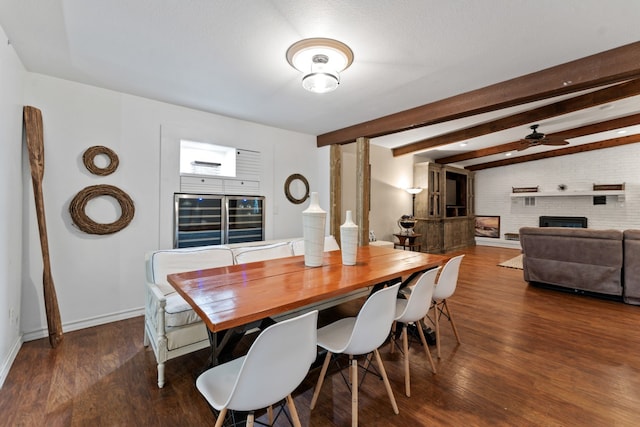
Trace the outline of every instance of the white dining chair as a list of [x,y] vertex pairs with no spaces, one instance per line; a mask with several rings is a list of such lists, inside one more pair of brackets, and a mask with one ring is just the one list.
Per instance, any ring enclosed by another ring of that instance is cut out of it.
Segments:
[[311,410],[315,407],[332,355],[337,354],[345,354],[350,356],[350,380],[352,395],[352,426],[358,426],[358,362],[355,356],[373,353],[395,414],[400,413],[383,364],[378,349],[385,341],[389,334],[395,314],[395,302],[400,282],[374,293],[368,298],[356,317],[344,318],[318,329],[318,345],[328,351],[311,401]]
[[301,426],[291,394],[304,379],[317,355],[317,321],[318,311],[315,310],[300,316],[277,323],[265,329],[256,339],[249,350],[247,355],[209,369],[200,375],[195,382],[198,390],[212,407],[220,412],[215,423],[216,427],[222,426],[228,410],[239,411],[248,411],[247,426],[253,426],[254,420],[253,410],[269,408],[270,419],[272,415],[271,406],[286,398],[287,404],[294,426]]
[[436,339],[437,357],[441,359],[441,343],[439,321],[443,314],[449,321],[459,345],[461,342],[449,305],[447,301],[454,293],[456,289],[459,273],[460,266],[464,255],[460,255],[450,259],[443,268],[438,278],[433,294],[433,301],[432,306],[434,311],[433,316],[433,321],[436,333]]
[[433,360],[422,328],[422,324],[431,306],[435,283],[439,268],[436,268],[423,273],[412,288],[407,300],[405,297],[396,299],[396,315],[392,329],[391,350],[393,354],[395,346],[394,336],[395,328],[398,323],[402,323],[402,331],[401,336],[403,345],[405,378],[405,395],[410,398],[410,376],[409,357],[408,334],[408,326],[414,323],[418,332],[421,342],[434,374],[436,373],[436,368]]

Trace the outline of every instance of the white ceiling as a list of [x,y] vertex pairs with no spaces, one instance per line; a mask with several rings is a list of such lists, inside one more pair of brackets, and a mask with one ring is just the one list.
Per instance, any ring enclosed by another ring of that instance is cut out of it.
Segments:
[[[353,0],[349,1],[313,0],[0,0],[0,24],[27,70],[144,97],[314,135],[321,134],[476,89],[640,40],[640,0],[445,0]],[[286,49],[297,40],[311,37],[332,37],[349,45],[355,54],[353,65],[342,74],[340,88],[330,94],[312,94],[301,88],[301,75],[286,62]],[[540,122],[542,132],[550,133],[640,111],[640,97],[617,102],[606,110],[598,107]],[[375,144],[394,147],[508,114],[500,111],[374,139]],[[527,126],[472,139],[465,148],[455,143],[423,154],[435,158],[516,140],[530,132]],[[513,112],[526,110],[530,105],[508,109]],[[587,136],[571,143],[591,142]]]

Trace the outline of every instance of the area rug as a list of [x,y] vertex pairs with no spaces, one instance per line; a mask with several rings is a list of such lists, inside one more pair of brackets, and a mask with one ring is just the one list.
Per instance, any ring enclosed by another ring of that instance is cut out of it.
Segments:
[[523,269],[523,265],[522,254],[519,255],[504,262],[503,262],[497,265],[499,266],[516,269],[520,269],[521,270]]

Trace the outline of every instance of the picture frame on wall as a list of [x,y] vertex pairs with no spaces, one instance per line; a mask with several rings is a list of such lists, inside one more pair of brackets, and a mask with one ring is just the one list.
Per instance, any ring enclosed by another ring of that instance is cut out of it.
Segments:
[[475,236],[477,237],[500,238],[500,216],[475,216]]

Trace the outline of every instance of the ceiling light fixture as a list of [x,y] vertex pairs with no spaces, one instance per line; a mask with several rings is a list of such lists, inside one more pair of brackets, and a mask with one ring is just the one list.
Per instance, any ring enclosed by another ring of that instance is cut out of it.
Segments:
[[352,50],[345,44],[336,40],[325,38],[309,38],[297,42],[290,46],[286,53],[287,60],[291,66],[303,73],[302,84],[306,90],[316,93],[326,93],[336,89],[340,81],[339,73],[349,67],[353,61],[354,56]]

